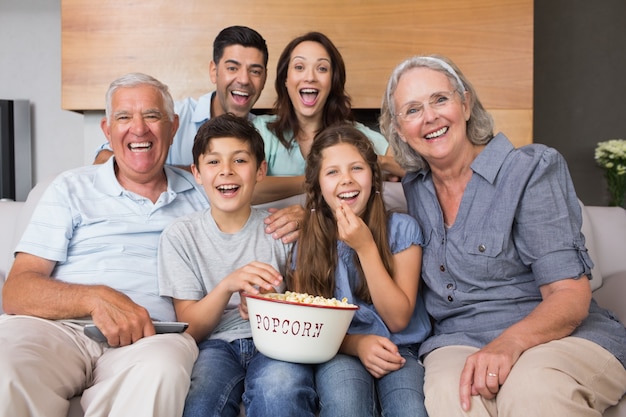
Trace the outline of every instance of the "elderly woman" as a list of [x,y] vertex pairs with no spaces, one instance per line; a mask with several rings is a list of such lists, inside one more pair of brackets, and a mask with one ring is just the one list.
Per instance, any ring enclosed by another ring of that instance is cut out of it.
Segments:
[[581,229],[581,211],[565,160],[556,150],[535,143],[516,150],[504,134],[493,135],[493,120],[483,107],[473,87],[451,61],[441,56],[415,56],[401,63],[391,75],[383,101],[380,126],[392,145],[397,161],[407,172],[402,181],[410,214],[419,221],[425,236],[422,272],[425,302],[434,324],[433,335],[422,344],[419,353],[424,360],[426,405],[429,416],[598,416],[603,410],[619,401],[626,389],[626,329],[611,313],[599,307],[592,299],[589,281],[592,262],[587,254]]

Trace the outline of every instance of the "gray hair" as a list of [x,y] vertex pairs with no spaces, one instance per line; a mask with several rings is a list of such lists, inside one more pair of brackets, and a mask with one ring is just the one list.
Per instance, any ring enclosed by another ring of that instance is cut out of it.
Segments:
[[151,86],[157,89],[160,93],[163,99],[163,105],[169,121],[173,121],[175,116],[173,99],[169,91],[168,86],[151,76],[141,73],[129,73],[118,78],[111,83],[106,94],[106,102],[105,113],[108,125],[110,124],[112,112],[112,98],[114,93],[121,88],[130,88],[145,85]]
[[467,99],[463,93],[468,92],[471,112],[467,125],[467,136],[470,142],[477,145],[487,144],[493,137],[494,122],[492,117],[484,108],[479,99],[475,90],[456,65],[447,58],[437,55],[430,56],[415,56],[407,59],[398,65],[393,71],[389,79],[381,108],[381,115],[379,120],[381,132],[390,142],[396,160],[400,166],[409,172],[417,171],[428,166],[427,162],[405,142],[399,137],[397,121],[395,117],[396,111],[393,97],[400,79],[405,73],[414,68],[425,67],[443,73],[449,80],[455,91],[459,93],[463,102]]

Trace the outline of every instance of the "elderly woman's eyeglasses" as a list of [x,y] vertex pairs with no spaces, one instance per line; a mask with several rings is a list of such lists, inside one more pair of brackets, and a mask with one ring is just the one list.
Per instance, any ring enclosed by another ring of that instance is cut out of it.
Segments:
[[[420,120],[424,114],[425,104],[421,102],[410,102],[401,108],[399,113],[394,115],[396,118],[406,122],[411,122]],[[436,92],[431,95],[428,101],[428,106],[432,109],[441,110],[450,104],[454,99],[455,95],[455,91],[439,91],[441,92]]]

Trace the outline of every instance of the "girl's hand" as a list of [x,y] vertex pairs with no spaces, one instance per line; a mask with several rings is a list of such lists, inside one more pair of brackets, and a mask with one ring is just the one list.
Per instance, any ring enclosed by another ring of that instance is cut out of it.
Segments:
[[243,291],[239,291],[240,297],[240,303],[238,307],[240,314],[241,317],[245,320],[249,320],[249,316],[246,297],[243,296]]
[[396,345],[387,338],[375,335],[350,335],[356,339],[355,346],[359,358],[370,374],[376,378],[380,378],[390,373],[403,367],[406,361],[400,354]]
[[349,205],[342,203],[335,211],[335,217],[337,221],[338,233],[338,237],[356,251],[358,252],[360,248],[366,245],[374,243],[372,235],[370,230],[363,220],[353,212]]

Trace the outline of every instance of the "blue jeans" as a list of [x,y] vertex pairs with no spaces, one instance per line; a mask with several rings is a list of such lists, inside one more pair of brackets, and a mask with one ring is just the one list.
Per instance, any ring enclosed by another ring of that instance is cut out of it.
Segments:
[[317,398],[314,388],[314,368],[310,365],[288,363],[267,358],[256,350],[252,339],[239,339],[230,343],[220,340],[205,340],[199,343],[199,356],[193,367],[190,388],[185,404],[183,417],[222,417],[227,416],[238,417],[240,409],[240,403],[243,399],[247,417],[315,416]]
[[424,366],[418,361],[417,352],[418,345],[399,346],[400,353],[407,361],[401,369],[390,373],[379,379],[374,378],[366,369],[357,357],[339,354],[329,361],[317,366],[315,377],[320,406],[320,417],[329,417],[378,416],[379,412],[384,417],[399,417],[403,416],[418,417],[427,417],[424,402],[423,384],[424,378]]

